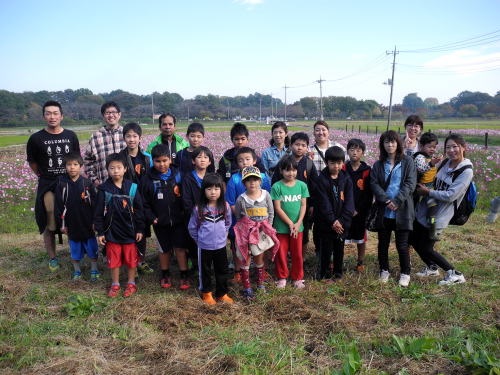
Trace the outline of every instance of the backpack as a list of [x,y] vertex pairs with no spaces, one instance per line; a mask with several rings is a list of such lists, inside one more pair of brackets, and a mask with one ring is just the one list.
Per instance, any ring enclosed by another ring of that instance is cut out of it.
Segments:
[[[453,201],[454,207],[454,214],[449,223],[451,225],[464,225],[468,220],[470,216],[474,211],[477,203],[477,194],[478,196],[477,188],[474,182],[475,181],[471,181],[462,200],[458,206],[457,204],[457,200]],[[472,165],[466,165],[452,172],[452,183],[465,169],[472,169]],[[438,172],[445,165],[448,159],[444,159],[440,166],[439,165]]]

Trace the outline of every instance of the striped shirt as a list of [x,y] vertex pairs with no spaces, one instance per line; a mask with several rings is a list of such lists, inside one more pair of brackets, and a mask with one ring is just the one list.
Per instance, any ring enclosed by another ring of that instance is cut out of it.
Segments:
[[123,128],[119,126],[116,128],[110,129],[106,127],[102,127],[91,135],[89,142],[85,150],[84,157],[84,170],[88,177],[94,184],[97,179],[101,183],[105,182],[108,177],[108,173],[106,167],[106,157],[111,154],[118,153],[126,147],[126,144],[123,138]]

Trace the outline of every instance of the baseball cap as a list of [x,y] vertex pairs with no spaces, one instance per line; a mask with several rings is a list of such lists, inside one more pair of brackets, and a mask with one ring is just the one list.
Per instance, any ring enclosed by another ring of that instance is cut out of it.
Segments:
[[249,177],[253,176],[258,178],[261,179],[261,175],[260,171],[257,167],[253,166],[248,166],[250,167],[244,167],[242,171],[242,181]]

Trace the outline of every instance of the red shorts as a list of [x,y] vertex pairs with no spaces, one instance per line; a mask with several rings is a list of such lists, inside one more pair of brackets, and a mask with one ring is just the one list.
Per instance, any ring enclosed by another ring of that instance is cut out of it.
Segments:
[[125,264],[129,268],[137,267],[138,261],[138,256],[137,245],[134,243],[124,244],[120,244],[108,241],[106,244],[106,251],[107,263],[109,268],[118,268]]

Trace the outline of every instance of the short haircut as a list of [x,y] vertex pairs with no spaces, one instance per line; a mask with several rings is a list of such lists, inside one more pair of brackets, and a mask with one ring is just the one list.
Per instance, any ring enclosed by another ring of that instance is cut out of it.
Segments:
[[384,146],[385,141],[396,141],[397,145],[396,153],[395,157],[395,161],[398,162],[403,158],[403,146],[402,141],[398,133],[392,129],[381,134],[379,141],[379,150],[380,154],[379,156],[379,160],[384,161],[388,159],[388,154]]
[[120,114],[121,112],[119,105],[116,102],[112,101],[107,101],[109,102],[105,102],[101,107],[101,113],[104,117],[104,115],[107,109],[114,107]]
[[193,161],[194,160],[195,160],[197,156],[198,156],[203,153],[211,160],[213,159],[213,154],[209,148],[205,146],[201,146],[199,147],[194,149],[191,155]]
[[364,153],[366,149],[366,145],[365,144],[361,139],[353,138],[349,140],[347,146],[347,150],[348,150],[353,147],[356,148],[360,148],[363,152]]
[[280,171],[298,170],[298,164],[294,156],[292,155],[285,155],[279,162],[278,166]]
[[119,154],[118,153],[114,153],[109,155],[106,157],[106,169],[108,169],[110,164],[113,162],[121,162],[126,169],[126,162],[124,158]]
[[326,162],[330,161],[335,162],[340,161],[344,162],[345,160],[345,152],[338,146],[333,146],[328,148],[325,152],[325,160]]
[[329,130],[329,127],[326,121],[322,120],[319,120],[315,122],[313,126],[313,128],[314,130],[317,125],[321,125],[325,127]]
[[203,124],[195,122],[193,123],[192,123],[188,126],[186,134],[189,135],[190,133],[199,132],[204,135],[205,135],[205,130]]
[[159,118],[159,127],[161,127],[163,119],[167,117],[168,116],[172,117],[174,125],[176,124],[176,119],[175,115],[169,112],[165,113],[163,113]]
[[404,123],[405,128],[408,125],[415,124],[420,126],[422,131],[423,129],[423,122],[419,115],[412,115],[408,116]]
[[236,122],[232,127],[230,132],[230,136],[232,140],[236,135],[243,135],[248,138],[249,137],[249,133],[248,129],[245,124],[238,122]]
[[80,153],[74,152],[70,152],[72,153],[67,154],[63,157],[63,161],[64,165],[71,161],[77,161],[81,167],[83,164],[83,159]]
[[133,122],[129,122],[131,123],[127,123],[123,128],[123,135],[125,136],[129,131],[133,131],[134,132],[140,136],[142,136],[142,130],[141,126],[137,123]]
[[438,139],[437,135],[431,132],[426,132],[421,135],[419,140],[419,144],[423,146],[432,142],[436,142],[437,145],[438,143]]
[[60,111],[61,114],[63,114],[63,112],[62,107],[60,103],[54,100],[50,100],[46,102],[45,102],[42,109],[42,113],[44,116],[46,107],[53,106],[58,107]]
[[249,147],[242,147],[238,149],[235,154],[235,159],[237,160],[239,155],[243,154],[248,153],[252,155],[254,161],[258,160],[257,159],[257,156],[254,150],[255,149],[253,149]]
[[170,152],[170,150],[168,146],[164,144],[159,144],[155,146],[154,146],[151,151],[151,155],[152,159],[154,159],[165,156],[171,159]]
[[297,132],[293,134],[291,138],[291,144],[295,143],[297,140],[301,140],[306,142],[307,145],[309,145],[309,136],[304,132]]

